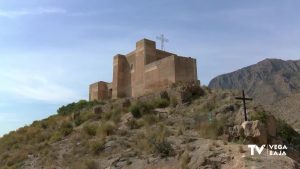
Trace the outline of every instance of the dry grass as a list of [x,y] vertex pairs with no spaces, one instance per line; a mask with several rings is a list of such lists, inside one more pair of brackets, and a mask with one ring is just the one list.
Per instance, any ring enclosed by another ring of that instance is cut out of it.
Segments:
[[99,169],[99,167],[98,163],[94,160],[87,160],[85,163],[85,165],[86,169]]
[[90,152],[91,152],[96,155],[99,155],[100,153],[104,148],[105,143],[105,139],[96,139],[94,140],[90,140],[88,143]]
[[187,152],[185,152],[181,155],[180,162],[181,169],[189,169],[188,165],[191,159],[191,158]]
[[97,131],[98,127],[98,125],[96,124],[86,124],[83,128],[83,130],[87,135],[92,136],[96,136]]
[[102,136],[100,137],[105,137],[110,135],[113,134],[115,129],[116,129],[116,125],[114,121],[108,121],[101,123],[100,127],[98,129],[97,135]]
[[174,151],[171,144],[167,139],[168,135],[170,134],[167,130],[165,126],[162,124],[154,128],[149,128],[149,127],[143,132],[138,134],[136,138],[135,137],[137,147],[140,148],[138,149],[147,153],[154,153],[161,156],[161,157],[165,157],[169,156],[174,155]]
[[204,138],[215,139],[216,139],[223,134],[224,126],[224,122],[213,120],[215,121],[209,122],[204,122],[200,123],[198,128],[199,132],[199,135]]

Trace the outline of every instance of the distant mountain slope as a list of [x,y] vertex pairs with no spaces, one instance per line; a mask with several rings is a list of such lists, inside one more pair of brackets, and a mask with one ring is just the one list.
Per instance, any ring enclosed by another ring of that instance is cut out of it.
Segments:
[[249,96],[253,97],[257,102],[265,104],[271,104],[300,90],[300,60],[292,61],[286,61],[278,59],[266,59],[258,63],[238,70],[234,72],[218,76],[213,79],[209,84],[209,88],[234,89],[244,89]]
[[274,115],[280,118],[285,120],[290,124],[300,133],[300,92],[291,95],[277,102],[276,102],[268,108],[270,110],[276,113]]

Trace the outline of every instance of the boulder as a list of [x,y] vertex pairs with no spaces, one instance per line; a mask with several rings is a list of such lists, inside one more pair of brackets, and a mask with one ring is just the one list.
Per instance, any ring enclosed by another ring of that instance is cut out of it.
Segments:
[[119,126],[119,130],[128,130],[128,125],[126,124],[134,118],[131,113],[127,113],[123,115],[120,120]]
[[230,133],[228,133],[231,138],[235,138],[244,137],[244,130],[242,126],[238,125],[232,127],[230,127],[228,132]]
[[254,121],[246,121],[241,124],[243,125],[241,125],[244,131],[244,134],[245,136],[249,141],[259,145],[266,144],[267,142],[268,135],[267,134],[267,130],[265,126],[258,120]]

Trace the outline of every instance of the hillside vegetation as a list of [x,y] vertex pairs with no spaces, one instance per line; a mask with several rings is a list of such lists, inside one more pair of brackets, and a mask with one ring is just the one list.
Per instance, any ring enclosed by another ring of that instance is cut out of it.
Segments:
[[[249,143],[242,137],[232,139],[228,134],[228,128],[241,123],[243,119],[241,104],[233,98],[239,93],[233,91],[211,90],[205,87],[201,95],[194,96],[187,102],[181,104],[174,98],[160,98],[144,101],[115,100],[102,102],[93,102],[81,101],[64,106],[58,109],[58,113],[46,119],[34,122],[29,126],[23,127],[4,136],[0,140],[0,168],[10,169],[29,168],[35,169],[42,168],[80,169],[117,168],[210,168],[230,167],[230,164],[235,163],[238,169],[241,165],[251,165],[251,156],[242,162],[238,158],[246,152],[241,144]],[[279,121],[277,133],[280,138],[288,144],[299,149],[299,135],[283,121]],[[259,120],[264,123],[269,114],[260,107],[249,105],[249,115],[252,120]],[[283,159],[288,161],[286,165],[297,166],[289,159]],[[263,161],[256,161],[262,165]]]

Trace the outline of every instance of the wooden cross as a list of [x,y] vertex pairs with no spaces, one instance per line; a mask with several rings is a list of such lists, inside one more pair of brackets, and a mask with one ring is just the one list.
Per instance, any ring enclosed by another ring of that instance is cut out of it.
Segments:
[[251,98],[247,98],[245,97],[245,93],[243,89],[242,92],[242,97],[235,97],[235,99],[239,100],[243,100],[243,104],[244,112],[245,121],[248,121],[246,109],[246,101],[250,101],[254,100]]
[[159,35],[161,36],[157,36],[157,40],[160,40],[161,42],[161,50],[164,50],[164,44],[165,42],[169,42],[169,40],[165,38],[164,34]]

